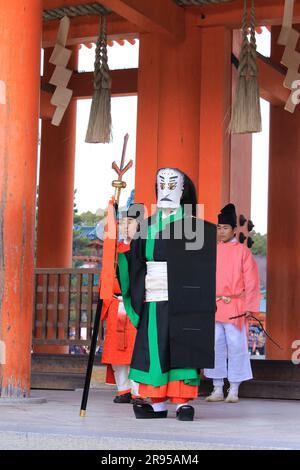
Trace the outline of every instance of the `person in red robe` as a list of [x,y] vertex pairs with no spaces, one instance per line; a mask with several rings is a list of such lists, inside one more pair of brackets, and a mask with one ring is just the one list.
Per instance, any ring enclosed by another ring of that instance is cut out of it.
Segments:
[[223,208],[218,216],[217,235],[218,235],[217,252],[216,287],[216,298],[217,304],[215,338],[215,369],[204,369],[205,377],[212,378],[214,387],[213,391],[206,401],[215,402],[224,400],[223,387],[225,378],[229,379],[230,387],[226,402],[233,403],[239,402],[238,393],[240,383],[253,378],[248,350],[248,322],[247,317],[253,313],[259,311],[260,297],[260,287],[258,267],[250,249],[236,239],[237,218],[234,204],[229,204]]
[[[106,383],[116,384],[118,390],[117,395],[114,399],[114,403],[131,403],[138,400],[138,385],[133,381],[128,378],[129,371],[136,334],[136,329],[131,322],[125,310],[118,280],[115,277],[113,293],[113,298],[108,301],[104,301],[101,314],[101,320],[106,323],[105,339],[103,344],[102,363],[107,365],[106,378]],[[122,218],[120,225],[121,231],[124,237],[124,241],[118,243],[117,253],[127,253],[130,249],[130,243],[137,229],[138,224],[134,217],[127,217],[127,215]]]

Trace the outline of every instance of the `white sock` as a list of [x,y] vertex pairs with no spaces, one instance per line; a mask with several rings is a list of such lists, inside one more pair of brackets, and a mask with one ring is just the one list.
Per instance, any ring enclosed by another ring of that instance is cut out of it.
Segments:
[[163,401],[165,402],[153,403],[151,403],[152,408],[153,406],[154,411],[163,411],[167,410],[167,401]]
[[241,382],[230,382],[230,392],[235,395],[238,395],[239,387]]
[[222,394],[223,392],[224,380],[222,379],[213,379],[213,383],[214,389],[220,391]]
[[176,409],[177,412],[179,408],[183,406],[188,405],[188,402],[180,404],[177,404]]

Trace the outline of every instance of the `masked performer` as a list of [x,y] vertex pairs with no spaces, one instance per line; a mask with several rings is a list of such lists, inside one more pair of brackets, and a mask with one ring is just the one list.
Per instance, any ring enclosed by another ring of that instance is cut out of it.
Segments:
[[[106,322],[106,329],[102,357],[102,363],[107,364],[106,383],[117,384],[118,395],[113,399],[114,403],[130,403],[138,400],[138,385],[128,378],[129,370],[136,333],[136,328],[134,327],[126,314],[122,297],[118,281],[115,278],[114,287],[114,297],[109,301],[104,301],[101,314],[101,319]],[[128,212],[122,219],[120,223],[121,232],[124,238],[124,242],[118,242],[118,253],[127,253],[130,249],[130,243],[138,227],[138,223],[134,217],[128,217]]]
[[176,419],[187,421],[194,420],[194,408],[187,403],[198,396],[199,368],[212,367],[214,363],[215,278],[216,234],[216,226],[196,218],[196,193],[192,181],[181,171],[171,168],[165,168],[158,171],[156,184],[157,192],[157,211],[154,216],[146,220],[138,238],[132,242],[130,254],[119,254],[119,275],[126,312],[137,329],[137,333],[129,377],[139,383],[139,395],[152,399],[150,403],[140,403],[133,406],[136,418],[167,418],[167,400],[177,404]]
[[[239,401],[238,394],[240,382],[253,378],[248,350],[247,334],[248,328],[247,316],[253,312],[259,312],[260,295],[259,276],[257,265],[251,252],[245,245],[238,242],[236,236],[237,219],[234,204],[229,204],[223,208],[218,216],[218,222],[217,231],[218,235],[217,254],[217,275],[216,279],[217,305],[215,339],[215,367],[204,371],[206,377],[213,379],[214,388],[212,394],[205,400],[212,402],[224,400],[223,387],[224,383],[223,379],[228,378],[230,387],[226,402],[235,403]],[[231,319],[229,318],[245,314],[239,318]]]

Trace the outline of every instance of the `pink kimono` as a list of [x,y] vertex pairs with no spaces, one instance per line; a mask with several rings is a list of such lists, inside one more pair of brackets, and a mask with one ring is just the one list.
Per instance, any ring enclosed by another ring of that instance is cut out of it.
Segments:
[[[240,329],[242,329],[246,321],[245,317],[229,320],[229,317],[240,315],[248,311],[255,312],[259,312],[260,296],[259,274],[257,265],[253,256],[249,248],[235,240],[226,243],[218,242],[217,247],[217,261],[216,284],[217,306],[216,321],[224,323],[233,323]],[[231,297],[229,303],[226,303],[226,297]],[[225,299],[218,299],[218,297],[225,297]]]

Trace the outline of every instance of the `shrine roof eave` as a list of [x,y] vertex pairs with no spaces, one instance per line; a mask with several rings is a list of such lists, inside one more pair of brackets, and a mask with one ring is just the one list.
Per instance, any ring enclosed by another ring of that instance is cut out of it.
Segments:
[[[186,9],[195,15],[195,23],[200,27],[211,27],[222,26],[234,29],[240,29],[243,4],[243,0],[169,0],[168,5],[173,4],[176,11],[172,10],[173,20],[168,22],[168,18],[157,7],[151,11],[146,0],[105,0],[101,1],[89,0],[44,0],[44,8],[82,4],[86,5],[95,4],[109,12],[107,24],[109,38],[113,39],[138,37],[139,33],[146,32],[164,32],[175,38],[182,38],[184,33],[184,13]],[[98,16],[83,16],[72,18],[69,36],[67,45],[71,45],[96,41],[99,29]],[[258,0],[256,4],[256,26],[271,25],[282,25],[284,1],[283,0]],[[43,47],[51,47],[55,44],[59,20],[44,21],[43,28]],[[300,24],[300,1],[296,0],[294,8],[293,24]],[[114,6],[116,12],[111,12],[108,6]]]
[[[72,18],[67,41],[67,46],[79,44],[90,43],[96,42],[99,34],[99,18],[96,16],[86,16],[82,17]],[[109,15],[109,20],[107,23],[107,29],[108,39],[112,40],[123,39],[137,38],[141,30],[135,25],[113,13]],[[55,46],[58,28],[59,26],[59,20],[45,21],[43,26],[42,47],[46,48]]]
[[[130,23],[136,25],[137,29],[149,32],[160,33],[175,40],[183,40],[185,33],[185,17],[183,13],[183,9],[171,0],[166,0],[162,9],[161,2],[149,2],[149,0],[103,0],[99,1],[91,0],[43,0],[44,21],[47,14],[47,19],[51,13],[55,14],[55,10],[61,11],[62,16],[66,14],[65,9],[82,9],[87,17],[89,13],[89,8],[97,6],[103,8],[106,12],[113,12],[121,18],[125,19]],[[111,20],[111,13],[107,16],[109,17],[108,24]],[[73,16],[71,10],[69,16]],[[47,21],[48,24],[53,21]]]

